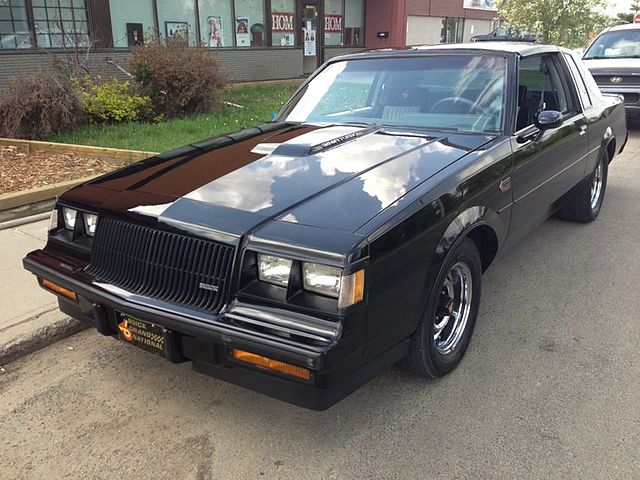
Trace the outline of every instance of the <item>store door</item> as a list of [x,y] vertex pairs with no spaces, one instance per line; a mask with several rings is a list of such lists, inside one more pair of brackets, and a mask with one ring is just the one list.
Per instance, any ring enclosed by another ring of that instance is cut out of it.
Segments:
[[301,37],[300,43],[303,47],[303,74],[309,74],[316,70],[320,62],[320,44],[321,40],[318,19],[319,16],[318,7],[315,3],[302,2],[301,11],[300,33]]

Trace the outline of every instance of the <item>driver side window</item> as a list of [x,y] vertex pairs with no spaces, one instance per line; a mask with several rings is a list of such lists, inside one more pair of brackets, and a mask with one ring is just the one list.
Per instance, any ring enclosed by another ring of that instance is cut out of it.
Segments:
[[560,74],[553,60],[551,55],[537,55],[520,59],[518,74],[518,100],[516,132],[534,124],[534,117],[542,110],[555,110],[567,114],[570,110],[570,102],[562,82]]

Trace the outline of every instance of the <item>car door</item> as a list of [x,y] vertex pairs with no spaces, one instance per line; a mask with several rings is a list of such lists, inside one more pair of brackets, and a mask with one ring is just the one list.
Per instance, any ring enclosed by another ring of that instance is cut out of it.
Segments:
[[[512,138],[512,147],[514,155],[514,170],[511,181],[514,202],[509,236],[510,242],[516,242],[555,211],[562,197],[583,178],[588,150],[588,138],[587,125],[575,93],[575,88],[569,80],[568,71],[556,53],[523,57],[519,60],[518,73],[518,103],[515,133]],[[534,126],[534,118],[541,110],[555,110],[563,113],[563,124],[559,127],[541,132]]]

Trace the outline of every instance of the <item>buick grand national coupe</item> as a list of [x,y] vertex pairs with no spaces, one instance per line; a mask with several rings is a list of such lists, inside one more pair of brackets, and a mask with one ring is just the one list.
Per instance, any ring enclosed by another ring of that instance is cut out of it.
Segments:
[[516,242],[552,214],[577,222],[590,222],[598,216],[605,191],[609,163],[623,147],[627,136],[623,104],[618,97],[604,98],[579,58],[569,51],[550,46],[496,43],[478,43],[363,53],[332,59],[309,78],[286,104],[274,122],[198,143],[141,161],[72,189],[60,198],[53,213],[46,247],[28,254],[23,263],[44,288],[58,295],[61,311],[96,327],[101,333],[161,355],[173,362],[191,361],[196,370],[310,409],[326,409],[382,370],[404,358],[411,369],[424,377],[441,377],[459,364],[470,342],[480,303],[481,276],[505,245]]

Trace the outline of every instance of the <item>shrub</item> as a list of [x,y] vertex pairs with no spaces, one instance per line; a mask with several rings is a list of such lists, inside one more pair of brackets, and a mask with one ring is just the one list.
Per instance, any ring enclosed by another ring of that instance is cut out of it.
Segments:
[[52,135],[77,126],[85,122],[86,117],[78,93],[70,81],[62,76],[40,71],[37,75],[30,77],[16,77],[11,81],[0,102],[0,136],[12,138],[37,139],[44,139]]
[[130,70],[141,86],[143,94],[151,97],[156,113],[168,118],[211,111],[215,107],[217,91],[225,85],[225,77],[211,50],[205,47],[188,47],[187,42],[177,36],[166,41],[155,40],[142,47],[135,48],[130,61]]
[[115,78],[107,82],[97,84],[88,80],[81,93],[82,104],[90,119],[97,123],[149,120],[151,116],[152,104],[150,97],[136,94],[131,88],[128,81],[120,81]]

